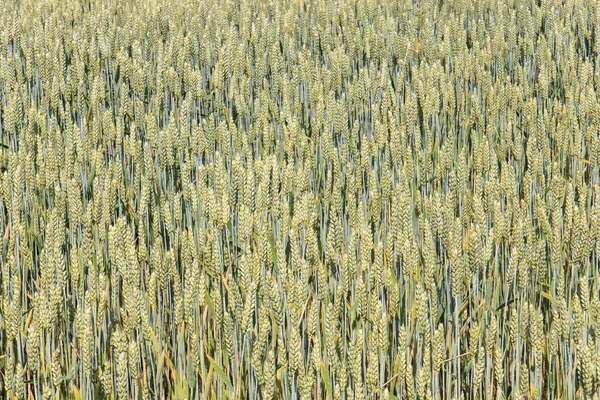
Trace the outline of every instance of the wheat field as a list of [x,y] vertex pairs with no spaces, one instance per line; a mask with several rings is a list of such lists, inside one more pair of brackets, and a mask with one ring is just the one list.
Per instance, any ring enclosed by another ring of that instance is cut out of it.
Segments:
[[358,399],[600,399],[600,100],[600,1],[583,0],[3,0],[0,8],[0,399],[247,399],[251,400]]

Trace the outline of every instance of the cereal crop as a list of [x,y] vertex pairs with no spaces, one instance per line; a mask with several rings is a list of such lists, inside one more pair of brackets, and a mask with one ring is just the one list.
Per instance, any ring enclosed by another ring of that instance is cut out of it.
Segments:
[[0,399],[247,399],[251,400],[358,399],[600,399],[600,374],[600,0],[2,0],[0,8]]

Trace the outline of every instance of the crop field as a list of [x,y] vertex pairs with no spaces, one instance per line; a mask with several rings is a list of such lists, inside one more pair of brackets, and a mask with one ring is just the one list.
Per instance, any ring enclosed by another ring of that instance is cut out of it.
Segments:
[[221,399],[250,400],[361,399],[408,400],[600,399],[600,0],[0,0],[0,398],[10,400],[49,399]]

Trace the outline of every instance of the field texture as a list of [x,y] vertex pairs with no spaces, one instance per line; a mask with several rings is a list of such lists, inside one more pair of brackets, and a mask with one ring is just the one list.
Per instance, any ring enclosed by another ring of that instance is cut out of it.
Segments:
[[600,103],[600,1],[590,0],[180,0],[0,0],[0,399],[328,399],[598,399],[600,392]]

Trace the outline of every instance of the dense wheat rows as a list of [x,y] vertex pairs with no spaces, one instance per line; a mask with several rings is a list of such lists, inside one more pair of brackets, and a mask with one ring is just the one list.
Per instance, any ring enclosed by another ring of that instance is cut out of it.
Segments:
[[600,2],[592,0],[434,0],[190,0],[170,2],[161,0],[0,0],[0,269],[0,398],[225,399],[433,399],[598,399],[600,388],[600,174]]

